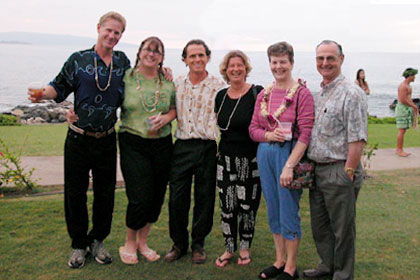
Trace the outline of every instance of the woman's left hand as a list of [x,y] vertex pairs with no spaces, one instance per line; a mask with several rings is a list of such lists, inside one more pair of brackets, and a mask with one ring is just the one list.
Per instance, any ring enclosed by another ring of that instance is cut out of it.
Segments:
[[291,188],[291,184],[293,180],[293,170],[292,168],[288,168],[285,166],[284,165],[282,172],[280,176],[280,182],[281,186],[287,188]]
[[157,115],[156,115],[149,117],[149,121],[150,120],[152,125],[153,125],[152,129],[157,131],[158,130],[164,126],[169,122],[169,117],[167,114],[159,115],[161,114]]

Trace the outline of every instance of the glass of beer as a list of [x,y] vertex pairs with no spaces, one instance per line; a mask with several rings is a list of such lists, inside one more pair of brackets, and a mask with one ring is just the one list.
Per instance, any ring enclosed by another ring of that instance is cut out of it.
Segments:
[[40,82],[33,82],[28,86],[28,90],[32,93],[31,95],[34,99],[34,101],[32,101],[37,103],[42,101],[43,99],[43,94],[44,84]]

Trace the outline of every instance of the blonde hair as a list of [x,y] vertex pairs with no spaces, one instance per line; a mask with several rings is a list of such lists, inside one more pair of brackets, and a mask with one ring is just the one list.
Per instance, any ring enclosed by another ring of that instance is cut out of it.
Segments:
[[227,76],[226,71],[228,67],[229,62],[231,58],[237,57],[241,58],[245,66],[246,70],[246,78],[252,69],[248,56],[243,52],[239,50],[233,50],[226,54],[221,62],[219,67],[220,73],[225,81],[229,84],[229,79]]
[[101,17],[99,20],[98,25],[101,26],[108,20],[111,19],[113,19],[120,22],[122,25],[123,26],[122,33],[125,31],[126,25],[126,19],[120,14],[116,12],[112,11],[111,11],[107,13],[101,16]]

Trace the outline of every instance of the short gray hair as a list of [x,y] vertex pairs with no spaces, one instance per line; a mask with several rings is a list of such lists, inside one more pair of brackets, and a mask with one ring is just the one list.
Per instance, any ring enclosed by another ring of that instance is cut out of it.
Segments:
[[329,45],[333,44],[337,46],[338,50],[338,55],[340,56],[344,55],[342,48],[342,46],[338,43],[336,41],[330,40],[325,40],[321,41],[316,47],[316,51],[321,45]]

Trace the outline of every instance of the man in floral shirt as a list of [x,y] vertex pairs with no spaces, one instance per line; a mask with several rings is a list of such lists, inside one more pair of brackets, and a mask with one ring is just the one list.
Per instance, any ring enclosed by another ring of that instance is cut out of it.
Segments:
[[347,80],[341,73],[341,68],[344,58],[341,45],[333,41],[325,40],[318,45],[316,51],[316,58],[317,70],[322,76],[321,91],[315,99],[315,122],[307,155],[316,162],[315,174],[316,182],[316,188],[310,191],[310,198],[311,220],[313,236],[321,260],[317,268],[304,271],[304,276],[316,278],[326,275],[332,275],[334,279],[354,279],[356,198],[363,182],[363,173],[360,161],[367,138],[367,101],[366,94],[353,83]]

